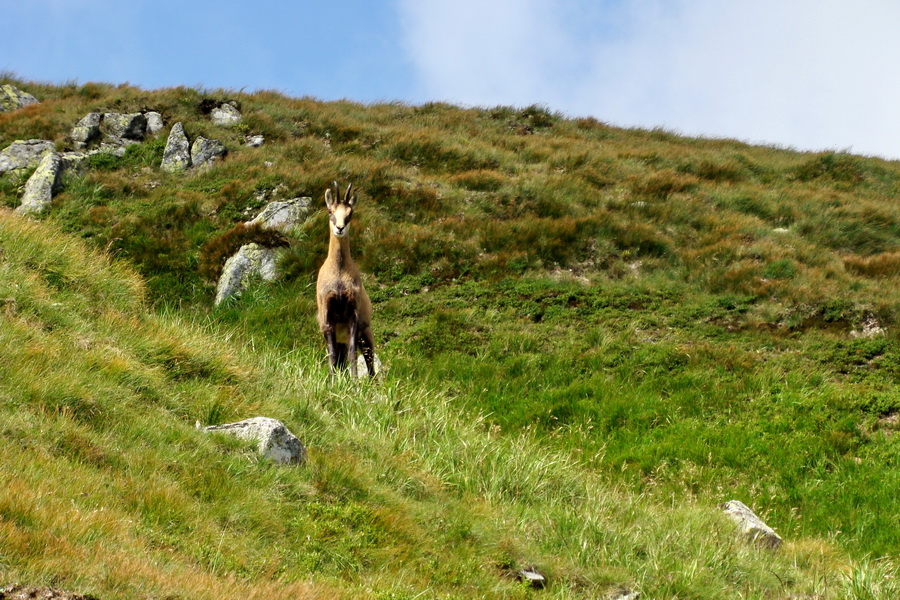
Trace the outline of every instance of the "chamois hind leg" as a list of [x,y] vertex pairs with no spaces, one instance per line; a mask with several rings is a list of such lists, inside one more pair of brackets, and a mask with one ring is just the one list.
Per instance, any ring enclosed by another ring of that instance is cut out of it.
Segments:
[[332,328],[331,330],[323,332],[326,343],[329,364],[331,372],[334,373],[338,365],[338,351],[337,353],[335,334]]
[[374,350],[374,337],[371,326],[366,326],[360,330],[359,344],[363,353],[367,367],[368,373],[371,378],[375,377]]
[[358,323],[356,320],[352,320],[349,324],[348,342],[347,349],[347,357],[352,378],[357,379],[358,377],[357,360],[357,333]]
[[331,372],[334,373],[347,367],[347,356],[348,352],[347,345],[336,341],[336,335],[332,328],[331,332],[323,333],[326,341],[329,363]]

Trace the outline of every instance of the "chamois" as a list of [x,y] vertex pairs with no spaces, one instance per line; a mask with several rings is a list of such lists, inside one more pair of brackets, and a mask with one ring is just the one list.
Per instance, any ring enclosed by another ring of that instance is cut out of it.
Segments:
[[371,326],[372,306],[369,298],[362,285],[360,273],[350,254],[348,233],[357,197],[351,182],[341,200],[338,184],[334,181],[332,189],[325,190],[325,201],[329,214],[330,237],[328,255],[318,274],[316,290],[318,324],[326,342],[331,372],[349,366],[352,377],[357,378],[357,345],[361,347],[370,378],[375,376],[374,353],[374,338]]

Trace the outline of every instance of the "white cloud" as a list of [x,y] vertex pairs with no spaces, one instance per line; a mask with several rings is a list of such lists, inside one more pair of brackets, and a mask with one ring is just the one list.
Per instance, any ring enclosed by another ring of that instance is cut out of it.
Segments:
[[405,39],[425,97],[479,105],[544,103],[570,114],[589,115],[614,123],[647,127],[662,126],[687,133],[796,146],[803,149],[850,148],[855,152],[900,158],[900,72],[893,64],[900,51],[900,38],[895,32],[900,16],[900,4],[892,0],[793,0],[736,0],[728,3],[717,0],[657,0],[552,2],[536,0],[460,0],[450,3],[427,0],[398,0]]

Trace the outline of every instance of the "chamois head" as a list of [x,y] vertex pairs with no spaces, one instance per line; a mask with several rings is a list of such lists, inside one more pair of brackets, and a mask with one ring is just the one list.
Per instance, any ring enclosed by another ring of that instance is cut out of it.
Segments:
[[357,198],[356,192],[352,190],[352,183],[348,185],[342,200],[336,180],[333,184],[333,189],[326,189],[325,196],[325,200],[330,216],[330,228],[335,237],[340,238],[344,237],[348,232],[353,213],[353,209]]

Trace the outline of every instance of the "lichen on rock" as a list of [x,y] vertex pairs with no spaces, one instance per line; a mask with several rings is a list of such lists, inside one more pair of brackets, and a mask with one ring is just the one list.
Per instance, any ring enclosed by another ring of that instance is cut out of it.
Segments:
[[55,145],[52,141],[44,140],[33,139],[29,140],[16,140],[6,148],[0,152],[0,176],[9,171],[32,168],[39,164],[41,160],[46,153],[55,151]]
[[29,93],[22,91],[10,84],[4,84],[0,86],[0,113],[13,111],[23,107],[40,103],[37,99]]
[[43,212],[51,203],[53,195],[60,185],[62,170],[62,159],[58,153],[52,152],[44,155],[36,170],[26,183],[20,206],[16,209],[16,213],[32,215]]
[[191,166],[191,160],[190,145],[182,124],[178,122],[172,128],[168,137],[161,164],[161,169],[168,172],[173,173],[184,171]]
[[194,141],[191,147],[191,164],[195,167],[200,167],[206,165],[210,165],[218,159],[224,157],[227,151],[224,145],[218,140],[206,138],[202,136],[198,136]]

